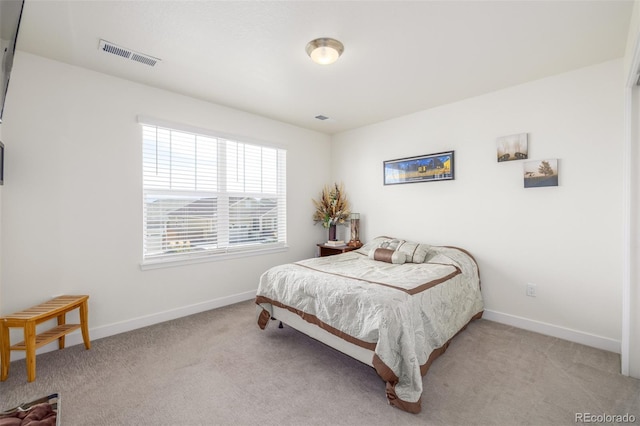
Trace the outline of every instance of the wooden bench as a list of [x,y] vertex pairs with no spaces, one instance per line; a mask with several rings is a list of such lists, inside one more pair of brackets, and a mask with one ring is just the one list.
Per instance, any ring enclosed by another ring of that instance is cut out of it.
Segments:
[[[65,335],[80,328],[86,350],[91,348],[88,329],[88,295],[63,295],[41,304],[7,316],[0,318],[0,362],[1,366],[0,381],[4,381],[8,378],[10,359],[10,350],[21,350],[26,352],[27,379],[29,383],[34,381],[36,376],[35,359],[35,353],[37,349],[58,339],[58,348],[62,350],[65,346]],[[23,328],[24,336],[24,341],[10,346],[10,328]],[[36,334],[36,325],[49,320],[57,317],[57,326],[40,334]],[[80,324],[66,324],[66,313],[79,307]]]

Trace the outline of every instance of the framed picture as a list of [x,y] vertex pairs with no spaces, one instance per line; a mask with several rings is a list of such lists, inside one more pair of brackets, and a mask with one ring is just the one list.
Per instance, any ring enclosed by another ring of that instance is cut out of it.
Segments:
[[528,134],[525,133],[518,134],[510,135],[497,138],[496,142],[497,148],[497,161],[500,162],[528,159]]
[[454,180],[454,151],[448,151],[439,153],[392,160],[384,161],[383,166],[384,185],[389,185],[407,183]]
[[554,186],[558,186],[558,159],[547,159],[545,160],[528,161],[524,163],[524,188]]

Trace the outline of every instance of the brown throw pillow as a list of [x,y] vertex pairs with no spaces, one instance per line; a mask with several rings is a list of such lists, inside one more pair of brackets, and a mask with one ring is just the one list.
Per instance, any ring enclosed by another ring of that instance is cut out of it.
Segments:
[[406,260],[405,254],[401,252],[389,249],[383,248],[377,248],[369,253],[369,258],[379,261],[395,264],[404,264]]

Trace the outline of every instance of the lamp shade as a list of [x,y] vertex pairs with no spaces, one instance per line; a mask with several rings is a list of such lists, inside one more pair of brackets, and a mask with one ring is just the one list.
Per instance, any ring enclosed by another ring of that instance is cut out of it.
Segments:
[[311,41],[307,44],[306,49],[307,53],[313,61],[319,64],[325,65],[334,63],[344,51],[344,47],[342,43],[337,40],[330,38],[319,38]]

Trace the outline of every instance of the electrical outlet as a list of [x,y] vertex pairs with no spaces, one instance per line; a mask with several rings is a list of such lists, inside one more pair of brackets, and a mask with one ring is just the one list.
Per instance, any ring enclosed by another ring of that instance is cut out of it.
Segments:
[[526,295],[530,297],[536,297],[536,285],[531,283],[528,283],[526,286]]

